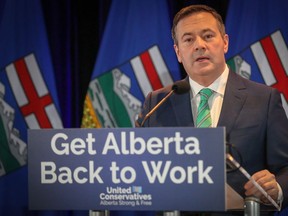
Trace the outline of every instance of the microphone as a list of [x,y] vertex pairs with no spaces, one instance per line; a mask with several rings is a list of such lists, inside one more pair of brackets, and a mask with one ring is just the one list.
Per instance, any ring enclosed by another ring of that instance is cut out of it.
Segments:
[[177,94],[183,94],[189,91],[190,89],[190,87],[189,82],[181,80],[179,81],[177,81],[173,84],[172,89]]
[[181,80],[179,81],[177,81],[173,84],[171,89],[169,93],[159,102],[156,105],[151,111],[146,114],[140,126],[143,127],[143,126],[146,121],[161,105],[174,93],[179,94],[183,94],[189,91],[190,89],[190,87],[189,82]]

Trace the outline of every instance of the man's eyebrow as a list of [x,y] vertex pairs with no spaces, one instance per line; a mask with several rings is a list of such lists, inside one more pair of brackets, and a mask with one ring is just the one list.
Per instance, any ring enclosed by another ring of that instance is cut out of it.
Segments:
[[201,32],[203,33],[210,32],[216,32],[214,30],[210,28],[205,28],[207,29],[203,29]]
[[[214,30],[210,28],[205,28],[207,29],[202,29],[201,32],[201,34],[208,32],[216,32]],[[186,36],[192,36],[196,33],[189,32],[185,32],[181,37],[182,38]]]
[[181,39],[182,38],[186,36],[192,36],[194,34],[190,32],[186,32],[182,35]]

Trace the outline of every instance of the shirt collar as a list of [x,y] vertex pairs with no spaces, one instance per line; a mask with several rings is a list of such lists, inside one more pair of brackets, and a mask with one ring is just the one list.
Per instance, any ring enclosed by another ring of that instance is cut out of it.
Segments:
[[[215,92],[223,96],[224,94],[227,81],[229,72],[229,69],[226,63],[226,66],[222,74],[209,86],[206,88],[209,88]],[[194,96],[197,95],[201,89],[205,88],[205,87],[199,84],[193,80],[189,77],[189,82],[191,89],[192,93],[192,97],[196,97]]]

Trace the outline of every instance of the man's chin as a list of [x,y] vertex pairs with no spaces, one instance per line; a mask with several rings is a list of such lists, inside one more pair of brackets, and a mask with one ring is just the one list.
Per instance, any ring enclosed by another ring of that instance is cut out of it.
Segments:
[[198,69],[198,74],[202,76],[208,76],[212,74],[215,70],[214,71],[211,67],[207,66],[206,67],[202,67]]

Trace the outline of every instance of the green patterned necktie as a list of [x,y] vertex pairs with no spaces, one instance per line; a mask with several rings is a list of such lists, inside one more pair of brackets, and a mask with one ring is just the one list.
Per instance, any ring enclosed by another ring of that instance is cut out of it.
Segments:
[[212,90],[208,88],[204,88],[199,92],[201,99],[198,109],[197,113],[196,126],[197,127],[211,127],[212,123],[210,112],[210,107],[209,109],[208,101],[209,97],[213,94],[213,91]]

